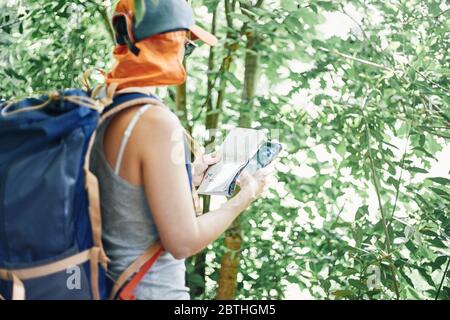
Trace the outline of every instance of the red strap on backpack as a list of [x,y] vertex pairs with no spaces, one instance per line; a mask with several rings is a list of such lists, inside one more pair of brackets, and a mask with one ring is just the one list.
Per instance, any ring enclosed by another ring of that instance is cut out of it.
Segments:
[[139,270],[124,287],[123,287],[118,296],[118,300],[136,300],[136,297],[134,295],[134,291],[137,286],[153,265],[159,257],[164,251],[164,248],[161,246],[151,258],[145,262]]

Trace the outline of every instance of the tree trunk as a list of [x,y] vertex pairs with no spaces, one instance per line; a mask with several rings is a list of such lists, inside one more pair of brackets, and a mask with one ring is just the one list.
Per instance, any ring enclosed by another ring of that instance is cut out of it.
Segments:
[[[239,47],[239,42],[233,29],[232,12],[234,11],[235,1],[225,0],[225,16],[228,28],[226,36],[227,39],[225,47],[226,53],[223,59],[217,76],[209,76],[207,84],[207,95],[203,108],[206,108],[205,127],[208,130],[218,129],[219,120],[226,92],[227,82],[227,78],[223,75],[231,69],[235,54]],[[225,255],[223,259],[220,274],[219,288],[222,288],[223,294],[218,292],[217,297],[219,300],[221,296],[235,296],[236,286],[236,280],[239,261],[239,251],[232,248],[240,248],[240,244],[241,240],[239,219],[236,219],[227,232],[226,247],[230,250]],[[252,53],[253,59],[246,57],[246,71],[243,95],[243,101],[250,106],[252,98],[254,95],[257,65],[257,56]],[[205,279],[205,262],[207,250],[204,250],[192,258],[195,274],[199,274],[204,281]],[[205,287],[205,282],[199,285],[191,285],[192,296],[198,296],[204,293]],[[208,73],[214,69],[214,52],[211,47],[208,62]],[[203,213],[210,211],[210,197],[206,196],[203,199]],[[247,127],[251,124],[249,120],[243,120],[245,117],[250,119],[250,112],[246,112],[246,116],[242,115],[239,124]],[[217,9],[213,12],[212,33],[215,34],[217,14]],[[211,94],[215,87],[217,78],[219,81],[217,92],[217,100],[214,102]],[[211,136],[205,143],[206,148],[214,142],[215,137]],[[246,46],[253,48],[255,41],[251,36]],[[255,73],[252,80],[251,73]],[[249,124],[243,124],[247,121]],[[246,29],[245,25],[242,30]],[[226,267],[223,266],[225,261]]]
[[217,300],[228,300],[235,299],[236,295],[237,280],[237,276],[239,268],[240,256],[240,250],[242,241],[239,217],[233,223],[231,227],[227,230],[224,244],[226,251],[222,259],[220,268],[218,285],[216,297]]
[[[227,85],[227,80],[223,75],[230,70],[234,58],[234,54],[237,50],[239,46],[235,35],[232,31],[232,19],[230,13],[232,13],[234,6],[229,0],[225,0],[225,16],[229,30],[226,35],[228,45],[225,46],[226,54],[221,63],[217,78],[211,73],[214,69],[214,49],[210,48],[208,63],[208,70],[207,95],[203,108],[206,108],[205,125],[206,130],[213,130],[218,128],[219,118],[221,112]],[[192,296],[198,296],[204,293],[205,289],[205,272],[207,248],[192,258],[194,265],[194,272],[199,275],[203,279],[203,283],[200,285],[191,286]],[[203,196],[203,214],[210,210],[210,196]],[[218,10],[217,7],[213,13],[212,28],[212,33],[215,34]],[[215,87],[218,78],[220,82],[217,92],[217,99],[214,104],[212,93]],[[209,139],[204,142],[206,150],[215,140],[214,134]]]
[[241,127],[245,127],[250,128],[251,126],[253,111],[253,100],[255,93],[257,83],[258,73],[258,56],[254,49],[255,45],[257,42],[257,37],[250,31],[246,33],[247,37],[246,53],[245,58],[245,69],[244,84],[242,96],[242,103],[240,109],[240,116],[237,124]]
[[[192,131],[192,127],[189,123],[188,118],[187,101],[187,98],[186,81],[182,84],[177,86],[176,89],[175,102],[176,108],[176,112],[180,119],[184,127],[191,133]],[[184,61],[183,64],[187,72],[187,68],[186,61]]]
[[[227,39],[225,47],[226,51],[226,55],[223,59],[219,70],[218,77],[220,81],[219,87],[217,91],[217,99],[215,104],[214,104],[210,93],[205,103],[207,112],[206,114],[205,125],[207,130],[216,129],[218,126],[219,120],[219,116],[221,112],[225,94],[226,94],[227,78],[223,75],[230,70],[234,57],[234,53],[238,50],[239,46],[235,33],[231,31],[233,28],[231,13],[233,12],[233,6],[229,0],[225,0],[225,15],[227,23],[229,29],[226,34],[226,39]],[[215,85],[215,79],[210,78],[208,82],[208,92],[211,93]],[[208,145],[214,142],[214,137],[213,137],[204,145]]]
[[[240,251],[242,243],[242,236],[241,221],[238,217],[227,231],[224,243],[226,252],[222,258],[221,265],[219,283],[216,298],[218,300],[230,300],[236,298],[237,278],[240,260]],[[254,33],[250,32],[246,32],[247,38],[245,61],[244,82],[242,97],[242,103],[240,109],[240,116],[237,124],[241,127],[250,127],[252,120],[253,100],[257,83],[258,75],[258,56],[254,50],[258,40]]]
[[[200,296],[205,293],[205,281],[206,274],[205,270],[206,264],[206,259],[207,249],[205,249],[190,259],[188,263],[192,263],[194,266],[194,273],[200,276],[203,281],[199,284],[189,283],[188,285],[190,288],[192,297],[196,297]],[[214,49],[215,48],[211,47],[209,52],[208,63],[208,75],[207,86],[206,99],[205,103],[207,110],[211,110],[213,105],[211,92],[212,93],[214,84],[212,78],[211,73],[214,69]],[[208,212],[210,207],[210,196],[203,196],[203,213]],[[213,11],[211,33],[215,35],[216,26],[217,8]],[[214,129],[218,126],[209,127],[214,124],[208,124],[208,118],[206,115],[206,129]],[[205,147],[211,142],[206,140]]]

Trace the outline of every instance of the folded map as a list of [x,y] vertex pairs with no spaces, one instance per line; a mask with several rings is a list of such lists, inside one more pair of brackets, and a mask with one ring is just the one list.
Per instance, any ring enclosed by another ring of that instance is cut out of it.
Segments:
[[265,142],[267,137],[265,131],[261,130],[242,128],[232,128],[220,148],[222,156],[221,160],[216,164],[210,167],[207,171],[203,180],[198,189],[198,194],[211,195],[219,195],[230,196],[234,188],[235,178],[248,163],[251,158],[256,154],[261,145]]

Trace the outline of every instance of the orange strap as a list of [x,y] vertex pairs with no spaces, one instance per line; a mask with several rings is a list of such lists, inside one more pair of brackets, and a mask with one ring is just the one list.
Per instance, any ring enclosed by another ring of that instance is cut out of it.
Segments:
[[128,266],[116,280],[112,289],[110,293],[109,299],[111,300],[116,299],[118,293],[132,277],[135,274],[141,269],[143,265],[155,255],[162,247],[162,246],[159,240],[146,249],[143,253]]
[[164,249],[161,245],[156,252],[139,270],[123,288],[119,294],[119,300],[136,300],[134,295],[134,291],[137,286],[153,265],[162,253],[164,252]]
[[92,248],[55,262],[45,265],[36,267],[21,269],[0,269],[0,279],[5,280],[12,281],[13,285],[12,300],[25,300],[25,288],[22,280],[34,279],[56,273],[64,270],[71,266],[83,264],[83,263],[90,260],[91,274],[91,286],[93,299],[98,300],[100,299],[98,284],[98,264],[100,256],[100,248],[96,247],[92,247]]
[[[99,258],[100,262],[106,271],[109,260],[104,250],[101,238],[102,233],[101,212],[99,193],[99,183],[97,178],[90,170],[90,157],[96,136],[96,132],[95,130],[90,139],[85,156],[84,164],[85,186],[89,201],[89,216],[91,224],[94,246],[98,247],[100,251]],[[163,104],[154,98],[142,98],[140,99],[128,101],[107,112],[100,117],[97,129],[103,121],[124,109],[141,103],[144,104],[150,104],[161,105]],[[100,86],[95,89],[93,93],[93,98],[99,100],[101,105],[106,105],[112,102],[112,100],[117,88],[117,84],[112,84],[108,86]],[[100,90],[104,90],[104,97],[100,98],[100,94]]]
[[[139,257],[120,275],[110,293],[110,299],[114,299],[119,291],[120,291],[118,298],[122,300],[135,300],[133,293],[136,287],[155,262],[164,251],[164,249],[159,241],[151,246]],[[102,114],[97,127],[107,119],[123,110],[138,105],[150,104],[163,107],[165,108],[164,104],[155,98],[146,97],[127,101]],[[89,170],[88,161],[86,161],[86,166],[85,171],[87,172],[86,176],[90,178],[91,182],[91,185],[95,186],[94,179],[91,178],[89,174]],[[138,88],[128,88],[127,92],[134,92],[149,93]],[[108,85],[109,92],[108,96],[115,93],[117,87],[116,83],[112,89]],[[88,159],[92,148],[92,142],[87,151],[86,159]],[[125,286],[124,284],[129,278],[130,280]],[[97,201],[93,201],[94,205]]]

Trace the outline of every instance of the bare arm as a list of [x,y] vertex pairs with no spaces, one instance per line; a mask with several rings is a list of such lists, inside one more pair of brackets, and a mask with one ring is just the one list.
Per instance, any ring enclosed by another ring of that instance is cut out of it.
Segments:
[[176,116],[161,108],[155,108],[143,116],[141,129],[136,132],[139,137],[139,141],[145,141],[140,150],[142,173],[148,201],[164,247],[176,258],[180,259],[196,254],[216,239],[231,225],[232,221],[258,197],[265,185],[265,177],[269,172],[261,173],[258,179],[246,175],[242,180],[242,191],[224,204],[221,208],[209,212],[199,217],[195,215],[184,159],[183,135],[181,130],[181,126]]

